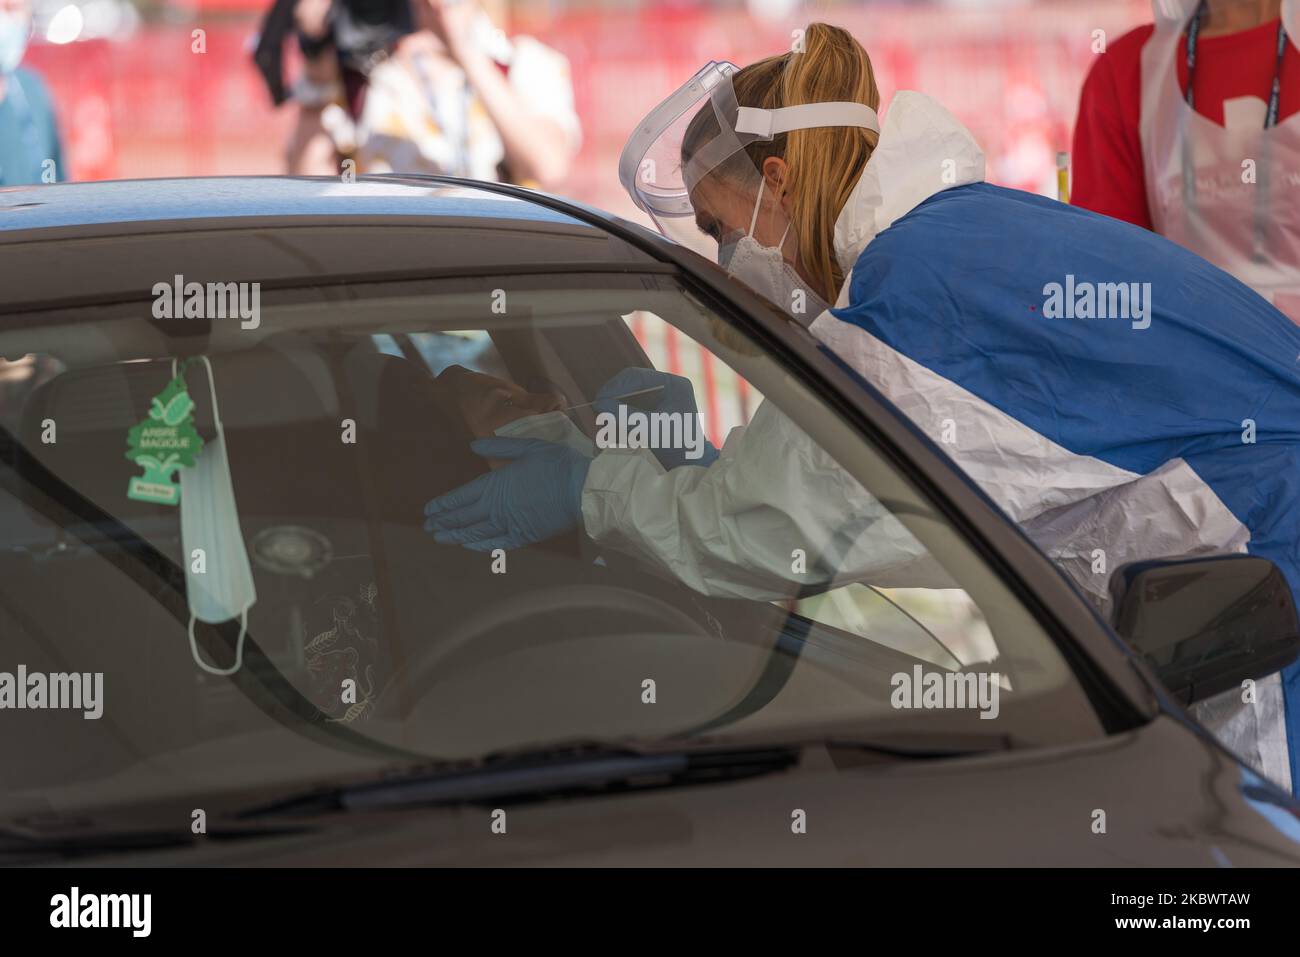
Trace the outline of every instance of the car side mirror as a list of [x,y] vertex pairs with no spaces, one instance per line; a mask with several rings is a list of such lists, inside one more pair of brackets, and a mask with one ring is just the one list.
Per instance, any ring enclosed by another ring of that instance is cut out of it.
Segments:
[[1114,605],[1114,628],[1141,655],[1174,696],[1188,705],[1252,680],[1272,674],[1295,660],[1300,652],[1300,623],[1290,586],[1276,564],[1247,554],[1165,561],[1145,561],[1125,565],[1114,571],[1109,586]]

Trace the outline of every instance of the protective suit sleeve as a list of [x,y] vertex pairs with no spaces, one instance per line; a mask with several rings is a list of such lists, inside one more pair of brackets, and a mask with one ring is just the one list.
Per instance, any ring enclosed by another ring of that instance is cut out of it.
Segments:
[[850,581],[925,587],[952,587],[947,575],[896,518],[770,402],[763,402],[749,426],[732,430],[718,460],[707,468],[679,468],[666,473],[648,450],[606,450],[593,460],[583,492],[583,517],[587,533],[598,543],[652,562],[692,589],[710,596],[771,600],[820,591]]

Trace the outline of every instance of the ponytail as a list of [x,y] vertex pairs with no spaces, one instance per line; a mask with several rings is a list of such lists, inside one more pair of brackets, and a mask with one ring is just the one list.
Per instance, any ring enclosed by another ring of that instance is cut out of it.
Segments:
[[[783,189],[791,199],[793,233],[797,237],[799,265],[816,290],[833,303],[845,277],[833,250],[834,224],[856,185],[878,141],[878,133],[857,127],[820,127],[779,134],[770,141],[752,144],[745,149],[755,167],[761,170],[766,157],[783,157],[789,172]],[[842,101],[858,102],[877,110],[881,99],[867,51],[845,30],[822,23],[812,23],[797,37],[794,48],[787,54],[763,60],[739,71],[733,79],[737,100],[743,106],[771,109],[817,102]]]

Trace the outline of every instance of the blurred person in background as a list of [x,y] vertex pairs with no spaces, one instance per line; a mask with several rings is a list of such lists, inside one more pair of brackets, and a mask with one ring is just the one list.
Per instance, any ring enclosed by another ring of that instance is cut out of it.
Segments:
[[36,74],[19,66],[32,34],[32,12],[29,0],[0,0],[0,187],[65,180],[61,146],[52,101],[45,85]]
[[[567,59],[529,36],[508,38],[479,0],[279,0],[266,17],[256,58],[277,104],[292,96],[299,113],[288,148],[287,164],[290,174],[338,175],[341,160],[354,158],[359,172],[439,173],[553,188],[567,176],[581,139]],[[295,32],[304,58],[303,69],[290,94],[285,90],[279,52],[288,33]]]
[[[286,152],[287,172],[302,175],[338,175],[342,159],[351,156],[356,149],[355,128],[371,70],[392,52],[399,38],[413,29],[409,0],[276,0],[263,22],[254,58],[276,106],[292,100],[297,114]],[[294,34],[303,60],[302,70],[290,88],[285,85],[283,66],[283,45]]]
[[567,176],[580,142],[580,127],[575,111],[568,59],[527,35],[508,38],[478,0],[411,0],[415,31],[399,39],[393,55],[373,69],[357,132],[357,158],[360,171],[437,173],[554,189]]
[[1300,54],[1294,39],[1300,27],[1300,0],[1153,0],[1154,22],[1120,37],[1094,62],[1083,88],[1073,146],[1073,203],[1160,232],[1238,277],[1300,324],[1300,83]]

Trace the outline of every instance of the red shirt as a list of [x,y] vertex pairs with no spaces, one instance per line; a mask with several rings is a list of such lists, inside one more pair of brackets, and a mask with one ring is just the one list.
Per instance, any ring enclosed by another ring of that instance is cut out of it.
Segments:
[[[1109,45],[1092,66],[1083,86],[1072,148],[1071,203],[1151,229],[1152,223],[1147,200],[1139,127],[1141,102],[1141,51],[1155,29],[1148,25],[1132,30]],[[1275,69],[1278,19],[1248,30],[1199,40],[1195,100],[1197,112],[1222,126],[1224,100],[1250,95],[1267,102]],[[1300,110],[1300,57],[1293,38],[1289,37],[1282,70],[1279,122]],[[1180,88],[1186,90],[1186,40],[1184,35],[1176,58]]]

